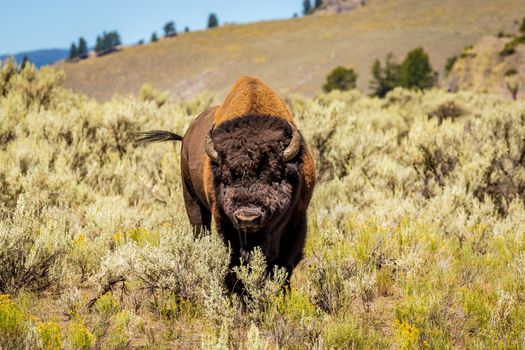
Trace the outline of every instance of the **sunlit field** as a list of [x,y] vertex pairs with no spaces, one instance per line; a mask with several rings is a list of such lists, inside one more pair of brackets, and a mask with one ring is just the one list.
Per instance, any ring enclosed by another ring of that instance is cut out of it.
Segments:
[[208,107],[219,102],[215,93],[204,92],[185,102],[173,103],[162,92],[145,85],[136,96],[116,96],[103,104],[61,88],[62,73],[45,67],[38,72],[29,64],[21,71],[10,61],[2,63],[0,78],[0,349],[280,349],[521,349],[525,347],[525,102],[466,92],[451,94],[435,89],[423,93],[396,89],[383,99],[371,98],[356,90],[320,95],[313,99],[290,95],[286,99],[304,136],[312,148],[316,160],[318,182],[309,211],[309,226],[305,257],[293,274],[290,290],[282,289],[283,278],[278,270],[271,279],[265,277],[265,261],[260,254],[236,272],[248,290],[246,296],[230,295],[223,285],[229,251],[215,233],[194,238],[185,213],[179,168],[180,144],[164,143],[145,146],[135,143],[135,132],[161,128],[182,134],[193,119]]

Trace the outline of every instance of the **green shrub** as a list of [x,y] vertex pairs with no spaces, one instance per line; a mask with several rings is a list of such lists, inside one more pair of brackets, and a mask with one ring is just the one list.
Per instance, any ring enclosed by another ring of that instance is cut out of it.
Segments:
[[500,52],[500,56],[508,56],[514,54],[518,45],[523,44],[525,43],[525,37],[514,37],[511,41],[507,42],[504,47]]
[[373,92],[373,96],[384,97],[388,92],[392,90],[397,86],[399,86],[399,69],[400,65],[395,62],[393,54],[389,53],[386,57],[385,63],[385,67],[383,68],[379,60],[375,60],[371,68],[372,76],[373,78],[370,82],[370,87]]
[[513,40],[505,44],[504,48],[500,51],[500,56],[509,56],[515,53],[515,49],[518,43]]
[[383,97],[390,91],[397,87],[420,90],[427,89],[434,86],[437,81],[437,74],[430,65],[428,54],[420,47],[409,52],[401,64],[395,62],[392,53],[388,54],[386,60],[384,69],[378,59],[372,64],[372,73],[373,79],[370,84],[374,96]]
[[0,348],[5,349],[23,349],[28,343],[28,334],[30,326],[30,322],[29,315],[7,295],[0,294]]
[[[217,236],[205,236],[198,238],[194,237],[191,229],[187,228],[175,230],[163,229],[160,233],[160,246],[152,246],[148,244],[141,247],[133,241],[126,243],[103,259],[98,275],[94,277],[98,282],[99,290],[104,293],[119,284],[134,281],[140,282],[137,287],[141,286],[153,292],[169,292],[175,294],[179,300],[185,300],[194,303],[202,302],[205,290],[209,288],[218,288],[216,279],[226,275],[227,250]],[[211,250],[215,254],[209,254]]]
[[240,283],[242,284],[246,292],[244,299],[249,315],[250,319],[254,321],[261,321],[273,298],[277,296],[281,291],[286,281],[286,269],[275,267],[268,277],[266,261],[260,248],[256,248],[251,254],[250,261],[246,264],[234,268],[234,270]]
[[140,88],[139,95],[140,99],[145,102],[151,101],[155,103],[158,107],[162,107],[169,99],[169,93],[164,91],[156,90],[151,84],[147,83]]
[[62,349],[62,337],[59,325],[54,322],[44,322],[46,323],[41,323],[36,326],[36,330],[39,343],[39,348],[43,350],[58,350]]
[[447,58],[447,60],[445,66],[445,74],[448,75],[452,70],[454,66],[457,61],[458,58],[455,54],[454,56]]
[[11,78],[15,77],[19,72],[19,70],[14,58],[11,57],[4,61],[5,62],[0,61],[0,95],[6,96],[9,88],[10,88],[9,83],[10,85]]
[[100,317],[104,319],[108,319],[112,316],[119,311],[120,307],[117,301],[111,292],[108,292],[98,298],[94,305],[95,310]]
[[[59,283],[62,275],[63,262],[70,243],[69,230],[72,224],[62,210],[48,208],[44,209],[35,203],[28,203],[21,197],[12,217],[0,221],[0,292],[18,293],[22,288],[31,291],[41,291]],[[37,213],[43,214],[42,218]]]
[[94,248],[99,243],[87,238],[85,234],[81,233],[72,241],[71,250],[68,257],[69,260],[72,265],[77,268],[80,275],[79,278],[81,283],[85,282],[96,270],[100,263],[100,257],[94,254]]
[[128,349],[130,345],[133,335],[133,331],[134,315],[130,311],[126,310],[120,312],[115,315],[112,321],[112,324],[108,331],[108,340],[104,344],[103,348],[108,349],[113,349],[117,350],[124,349]]
[[79,350],[89,350],[94,341],[94,337],[92,333],[86,328],[84,323],[81,319],[77,318],[73,323],[69,325],[67,335],[68,341],[72,349]]
[[352,320],[340,320],[342,321],[333,322],[326,325],[324,337],[326,346],[331,349],[383,349],[388,348],[388,343],[378,337],[373,331],[362,329]]
[[463,59],[472,58],[476,56],[476,54],[473,50],[473,45],[468,45],[470,46],[466,46],[461,53],[460,52],[459,58]]
[[462,107],[457,105],[454,101],[449,101],[440,105],[434,110],[429,113],[429,116],[432,117],[438,118],[440,123],[447,118],[452,119],[458,118],[466,114],[466,111]]
[[57,72],[48,67],[37,69],[33,64],[26,64],[23,70],[22,70],[9,81],[10,89],[18,92],[21,99],[21,103],[27,108],[34,108],[41,109],[50,107],[56,97],[60,95],[61,91],[59,87],[62,83],[64,79],[64,74],[60,72]]
[[408,53],[405,59],[401,64],[399,68],[399,86],[410,89],[426,89],[434,86],[437,80],[437,72],[435,72],[430,64],[428,55],[421,47],[413,50]]
[[333,90],[338,90],[345,91],[355,89],[356,85],[357,75],[352,68],[347,68],[339,66],[334,69],[331,72],[326,78],[326,82],[323,86],[323,92],[329,92]]
[[364,349],[364,341],[363,336],[357,328],[356,325],[351,322],[340,322],[342,323],[332,324],[328,330],[325,336],[327,345],[331,348],[340,349],[350,349],[348,348],[357,349]]
[[507,69],[504,74],[504,76],[508,77],[510,76],[517,75],[518,73],[516,69],[517,68],[512,67],[512,68]]

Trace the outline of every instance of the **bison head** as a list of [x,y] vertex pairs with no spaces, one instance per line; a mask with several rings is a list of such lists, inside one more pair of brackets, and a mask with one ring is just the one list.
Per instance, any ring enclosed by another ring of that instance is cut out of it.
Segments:
[[255,247],[261,247],[267,258],[271,258],[275,243],[285,221],[291,214],[291,208],[297,196],[295,190],[300,179],[299,173],[301,144],[301,137],[297,129],[282,118],[263,116],[246,116],[221,123],[210,131],[206,140],[206,152],[212,160],[212,168],[216,201],[220,212],[236,230],[239,236],[240,250],[247,253]]

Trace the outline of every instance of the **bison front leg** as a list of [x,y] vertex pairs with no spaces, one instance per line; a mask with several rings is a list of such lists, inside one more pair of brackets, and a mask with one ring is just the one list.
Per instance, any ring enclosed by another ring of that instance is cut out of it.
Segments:
[[234,271],[234,268],[241,265],[240,243],[238,237],[238,233],[231,223],[227,220],[216,220],[216,228],[219,235],[222,239],[225,245],[230,248],[230,260],[227,272],[225,278],[225,283],[227,290],[234,293],[241,294],[244,292],[244,287],[241,281],[237,279],[237,275]]
[[303,256],[303,252],[306,238],[307,226],[307,221],[306,212],[298,213],[293,216],[285,228],[281,238],[279,249],[279,254],[277,260],[267,266],[273,271],[275,265],[286,268],[287,276],[286,285],[289,286],[291,274],[297,265],[301,260]]

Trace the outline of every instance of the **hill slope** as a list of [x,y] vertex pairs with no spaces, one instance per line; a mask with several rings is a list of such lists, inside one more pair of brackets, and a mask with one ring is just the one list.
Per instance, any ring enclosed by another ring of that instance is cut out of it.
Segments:
[[318,93],[327,73],[336,65],[353,65],[359,74],[358,87],[366,90],[370,77],[370,65],[374,59],[383,57],[392,50],[400,59],[408,50],[421,45],[430,53],[433,65],[441,70],[447,58],[455,54],[485,35],[514,29],[514,22],[522,17],[525,0],[467,0],[463,1],[449,0],[402,0],[382,1],[378,0],[349,12],[335,15],[311,16],[296,19],[262,22],[246,25],[227,26],[205,31],[189,33],[153,44],[127,48],[117,53],[98,58],[91,58],[78,63],[61,63],[57,66],[67,71],[66,86],[101,100],[108,99],[114,93],[136,93],[143,83],[151,82],[157,87],[168,90],[174,99],[189,97],[202,89],[210,89],[224,92],[241,74],[257,75],[282,92],[299,92],[309,95]]
[[447,79],[447,86],[450,91],[463,90],[469,90],[479,92],[488,92],[505,96],[511,98],[512,94],[509,88],[513,84],[517,84],[516,98],[525,98],[525,44],[517,45],[513,54],[505,55],[499,54],[503,49],[512,39],[507,37],[499,38],[492,36],[488,36],[483,38],[471,48],[464,51],[459,57],[449,75]]
[[36,66],[39,67],[46,65],[50,65],[60,60],[67,58],[69,51],[66,49],[54,48],[49,49],[43,49],[24,52],[14,54],[10,54],[0,55],[0,60],[4,60],[11,56],[14,56],[17,62],[22,62],[24,56],[27,56],[30,61]]

